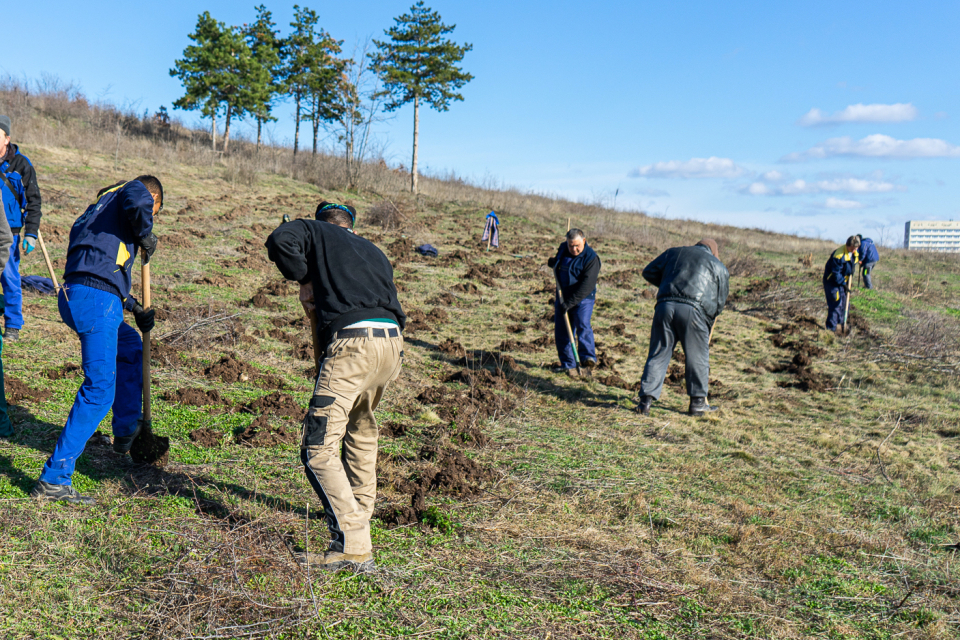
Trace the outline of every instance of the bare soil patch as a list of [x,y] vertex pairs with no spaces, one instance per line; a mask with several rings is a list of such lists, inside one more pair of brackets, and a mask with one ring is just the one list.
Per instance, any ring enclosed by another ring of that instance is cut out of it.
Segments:
[[266,415],[261,415],[246,429],[235,436],[235,440],[237,444],[253,447],[270,447],[282,444],[294,444],[300,441],[300,434],[294,430],[289,430],[281,426],[271,425]]
[[66,364],[56,367],[44,369],[41,375],[46,378],[52,380],[59,380],[67,377],[71,377],[82,374],[82,370],[79,365],[72,363],[66,363]]
[[9,404],[20,405],[25,400],[30,400],[31,402],[38,403],[48,400],[52,395],[51,391],[32,388],[16,377],[6,376],[4,381],[6,398]]

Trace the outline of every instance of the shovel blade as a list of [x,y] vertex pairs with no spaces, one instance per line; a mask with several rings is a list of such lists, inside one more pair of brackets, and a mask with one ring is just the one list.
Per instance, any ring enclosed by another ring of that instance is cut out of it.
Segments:
[[152,421],[146,420],[140,420],[140,430],[130,449],[130,454],[133,461],[139,464],[156,464],[160,466],[165,466],[168,460],[169,444],[169,438],[155,435],[152,431]]

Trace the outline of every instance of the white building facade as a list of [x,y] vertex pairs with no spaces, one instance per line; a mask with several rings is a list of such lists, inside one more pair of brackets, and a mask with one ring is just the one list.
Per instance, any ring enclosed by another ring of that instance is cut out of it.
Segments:
[[914,250],[945,252],[960,252],[960,222],[950,221],[908,221],[905,225],[904,248]]

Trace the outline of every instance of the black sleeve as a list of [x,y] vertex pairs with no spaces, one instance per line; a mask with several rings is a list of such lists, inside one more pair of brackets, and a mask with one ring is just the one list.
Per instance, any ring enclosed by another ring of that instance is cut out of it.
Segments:
[[647,265],[642,272],[642,276],[646,281],[655,286],[659,287],[662,281],[667,260],[667,252],[664,252]]
[[721,314],[724,308],[729,292],[729,271],[724,267],[719,277],[718,290],[718,294],[717,317]]
[[564,300],[565,306],[569,308],[575,307],[594,291],[596,287],[600,270],[601,263],[598,255],[586,266],[581,279],[568,293]]
[[547,261],[547,266],[551,268],[551,269],[555,267],[557,262],[557,258],[555,257],[549,257]]
[[26,210],[24,226],[22,233],[25,235],[37,236],[42,215],[41,210],[41,196],[34,167],[28,162],[24,162],[21,173],[25,190]]
[[268,238],[265,244],[268,251],[268,257],[277,267],[286,279],[296,281],[302,284],[309,282],[309,268],[307,258],[312,242],[312,236],[308,227],[300,219],[291,222],[281,224]]
[[126,216],[135,236],[138,240],[146,237],[153,231],[153,220],[152,216],[154,204],[153,197],[145,186],[137,181],[133,181],[122,187],[118,195],[120,208]]

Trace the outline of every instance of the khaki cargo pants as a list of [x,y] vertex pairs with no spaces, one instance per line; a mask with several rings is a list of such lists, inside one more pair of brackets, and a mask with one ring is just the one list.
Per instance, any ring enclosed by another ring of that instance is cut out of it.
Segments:
[[[338,332],[321,362],[313,396],[304,423],[301,457],[308,479],[322,502],[331,536],[330,550],[351,554],[364,554],[371,551],[370,524],[376,496],[376,466],[379,434],[374,412],[388,384],[399,376],[403,355],[403,339],[398,330],[391,330],[397,337],[389,337],[383,329],[355,329]],[[365,333],[366,337],[340,337],[345,333],[352,335]]]

